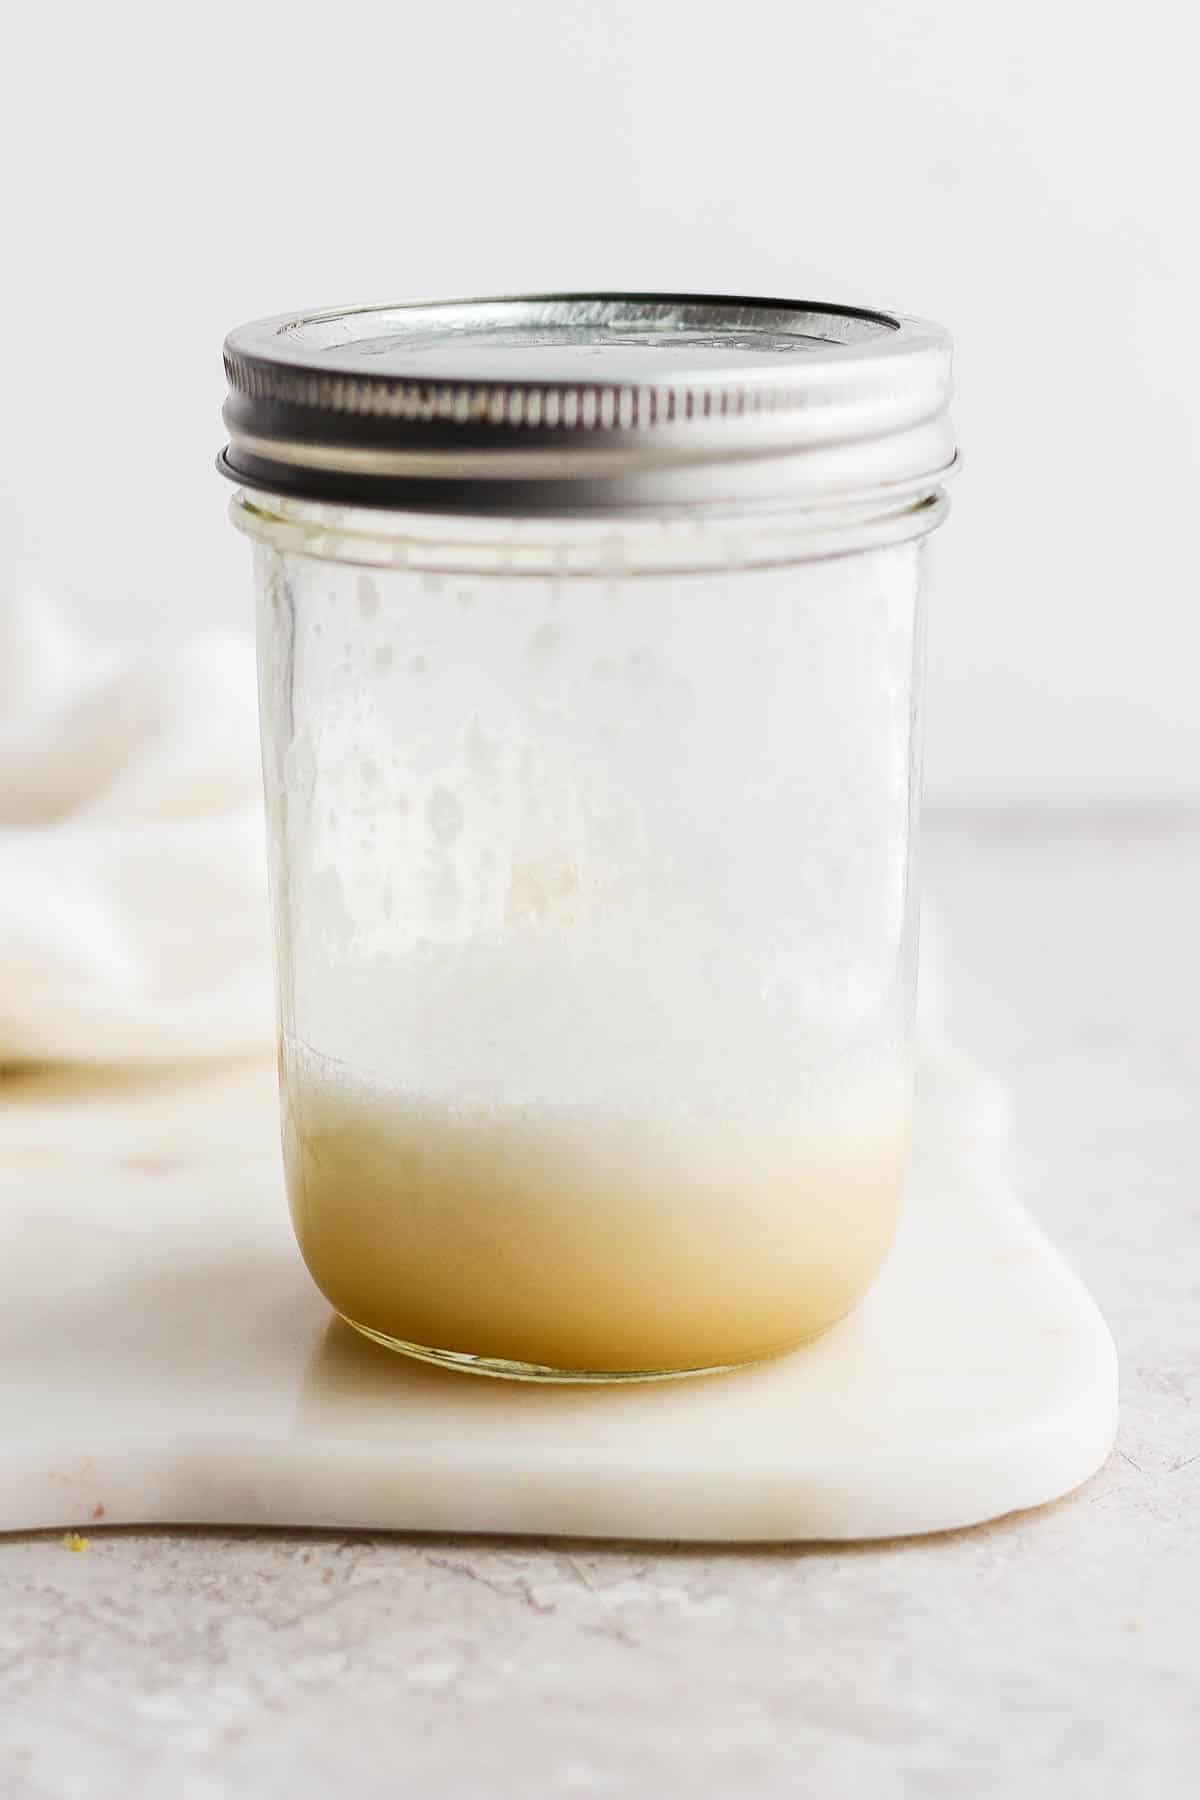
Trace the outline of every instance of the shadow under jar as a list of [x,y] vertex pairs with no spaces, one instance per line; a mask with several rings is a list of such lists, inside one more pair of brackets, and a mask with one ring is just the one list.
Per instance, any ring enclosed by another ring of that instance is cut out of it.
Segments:
[[923,594],[928,535],[946,509],[941,484],[954,462],[947,335],[920,321],[832,306],[710,297],[595,294],[341,310],[259,322],[229,336],[226,474],[240,484],[232,516],[254,542],[264,762],[278,977],[283,1133],[291,1215],[312,1278],[352,1326],[393,1348],[465,1369],[543,1379],[635,1379],[727,1368],[797,1345],[848,1313],[880,1268],[898,1219],[910,1147],[917,900],[914,873]]

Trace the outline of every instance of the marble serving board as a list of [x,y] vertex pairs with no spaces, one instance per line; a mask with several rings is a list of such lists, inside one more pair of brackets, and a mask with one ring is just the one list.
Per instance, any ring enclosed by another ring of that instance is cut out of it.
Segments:
[[918,1533],[966,1525],[1061,1496],[1095,1472],[1115,1431],[1116,1363],[1111,1336],[1090,1297],[1008,1191],[999,1170],[1004,1135],[993,1097],[952,1058],[927,1057],[922,1073],[917,1162],[906,1220],[886,1269],[859,1312],[813,1345],[776,1362],[726,1376],[615,1388],[544,1388],[438,1371],[372,1346],[332,1317],[293,1248],[282,1188],[273,1067],[144,1078],[52,1075],[0,1078],[0,1529],[175,1522],[719,1540],[836,1540]]

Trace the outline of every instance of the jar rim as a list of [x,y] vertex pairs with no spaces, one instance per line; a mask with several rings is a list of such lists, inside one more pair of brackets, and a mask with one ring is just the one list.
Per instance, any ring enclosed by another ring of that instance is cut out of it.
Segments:
[[707,514],[686,507],[662,514],[521,518],[361,508],[244,488],[231,497],[230,518],[241,533],[274,550],[323,562],[451,575],[501,575],[604,580],[782,566],[855,554],[924,538],[943,522],[949,510],[949,495],[940,487],[930,493],[895,495],[890,502],[828,509],[758,506]]

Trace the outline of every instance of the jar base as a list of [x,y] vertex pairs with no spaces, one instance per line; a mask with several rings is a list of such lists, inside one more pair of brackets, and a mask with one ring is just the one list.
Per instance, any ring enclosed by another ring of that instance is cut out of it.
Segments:
[[496,1357],[487,1357],[414,1343],[388,1335],[339,1313],[344,1322],[360,1335],[385,1348],[422,1362],[463,1373],[502,1379],[548,1384],[627,1384],[684,1379],[725,1374],[779,1357],[824,1334],[824,1328],[810,1337],[777,1345],[737,1362],[662,1369],[596,1370],[562,1368]]

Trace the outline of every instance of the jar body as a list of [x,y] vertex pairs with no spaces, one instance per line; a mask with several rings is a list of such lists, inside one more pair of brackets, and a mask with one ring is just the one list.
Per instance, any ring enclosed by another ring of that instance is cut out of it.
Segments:
[[878,1271],[896,1226],[909,1154],[917,904],[914,874],[924,537],[912,535],[838,555],[758,554],[754,532],[698,525],[682,545],[642,526],[475,527],[375,513],[361,532],[341,510],[256,497],[240,521],[256,539],[261,705],[279,998],[283,1132],[290,1204],[300,1248],[319,1287],[350,1324],[400,1349],[493,1372],[579,1378],[639,1377],[737,1365],[812,1337],[849,1311]]

